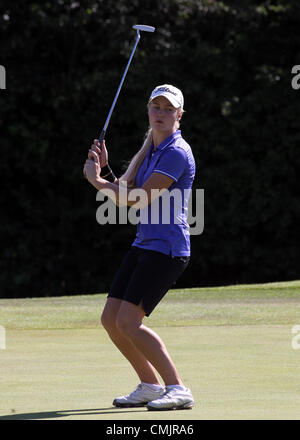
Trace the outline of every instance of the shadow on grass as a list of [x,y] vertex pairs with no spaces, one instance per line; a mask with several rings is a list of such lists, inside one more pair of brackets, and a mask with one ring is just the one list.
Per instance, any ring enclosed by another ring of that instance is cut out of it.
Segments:
[[138,412],[142,413],[144,412],[148,412],[148,410],[143,408],[132,410],[134,409],[128,408],[123,409],[112,407],[102,408],[85,409],[71,410],[49,411],[44,412],[28,413],[22,413],[18,414],[14,413],[10,415],[0,416],[0,420],[33,420],[52,419],[71,416],[83,416],[96,415],[119,414],[123,414],[127,413],[130,414],[134,412]]

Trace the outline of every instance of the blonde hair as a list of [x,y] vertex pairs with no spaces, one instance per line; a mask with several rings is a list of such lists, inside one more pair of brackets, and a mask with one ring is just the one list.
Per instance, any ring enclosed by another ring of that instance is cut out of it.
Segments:
[[[121,182],[127,181],[127,188],[131,188],[136,186],[136,176],[139,169],[146,156],[149,149],[153,143],[153,139],[152,128],[150,127],[146,133],[143,144],[139,151],[135,154],[131,160],[127,169],[123,175],[119,179],[120,183]],[[175,126],[178,131],[180,124],[178,119]],[[183,109],[179,108],[180,109],[183,114]]]

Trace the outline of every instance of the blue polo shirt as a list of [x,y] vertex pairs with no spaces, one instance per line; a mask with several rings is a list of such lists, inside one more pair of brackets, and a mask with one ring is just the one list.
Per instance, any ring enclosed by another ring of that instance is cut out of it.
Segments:
[[177,256],[190,256],[190,243],[189,226],[187,221],[188,217],[188,201],[195,174],[195,161],[190,147],[181,135],[181,131],[178,130],[163,141],[155,150],[152,145],[139,169],[136,178],[136,184],[137,188],[141,188],[144,183],[149,177],[154,172],[166,175],[173,179],[172,185],[160,196],[150,204],[140,211],[139,222],[137,226],[137,233],[133,245],[144,249],[148,249],[158,251],[168,255]]

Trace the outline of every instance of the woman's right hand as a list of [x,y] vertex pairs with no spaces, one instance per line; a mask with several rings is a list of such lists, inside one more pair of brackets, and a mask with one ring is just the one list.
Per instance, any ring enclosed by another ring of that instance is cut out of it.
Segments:
[[107,165],[108,161],[108,153],[106,147],[104,139],[102,143],[102,147],[100,150],[100,143],[98,139],[94,139],[94,143],[91,146],[91,150],[95,152],[98,156],[99,157],[100,167],[102,168]]

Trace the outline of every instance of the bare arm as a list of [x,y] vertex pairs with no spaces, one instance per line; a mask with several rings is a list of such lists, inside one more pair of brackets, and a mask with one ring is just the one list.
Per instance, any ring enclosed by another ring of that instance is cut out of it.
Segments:
[[141,209],[151,203],[173,184],[174,180],[173,179],[163,174],[155,172],[150,175],[150,176],[141,188],[127,188],[126,182],[120,182],[117,177],[112,183],[100,176],[101,168],[108,164],[108,155],[104,141],[100,150],[100,145],[98,140],[95,140],[89,151],[88,158],[85,164],[84,173],[91,184],[98,190],[99,190],[109,197],[119,206],[131,206],[136,205],[137,209]]
[[174,180],[164,174],[153,172],[141,188],[129,189],[117,180],[113,183],[100,181],[95,182],[94,186],[108,196],[113,195],[114,201],[118,206],[122,206],[126,205],[131,206],[136,205],[139,210],[151,203],[173,184]]
[[100,170],[101,172],[99,157],[95,151],[89,151],[89,159],[87,159],[84,168],[84,174],[91,184],[98,190],[102,192],[109,197],[119,206],[131,206],[136,205],[137,209],[141,209],[151,203],[172,185],[173,181],[174,180],[164,174],[153,172],[141,188],[128,189],[125,182],[121,182],[116,178],[114,182],[110,182],[100,177]]

